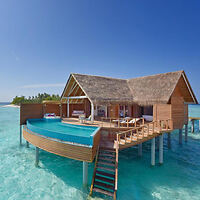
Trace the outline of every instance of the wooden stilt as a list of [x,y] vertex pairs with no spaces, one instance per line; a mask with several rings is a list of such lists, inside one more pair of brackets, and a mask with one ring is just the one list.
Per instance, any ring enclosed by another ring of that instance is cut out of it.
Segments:
[[151,141],[151,165],[154,166],[155,164],[155,139],[154,137]]
[[191,120],[192,124],[192,128],[191,132],[194,133],[194,124],[195,120],[193,119]]
[[171,149],[171,133],[168,133],[168,141],[167,139],[168,143],[168,149]]
[[156,151],[160,150],[159,149],[159,137],[156,137]]
[[179,129],[179,143],[181,146],[182,142],[182,129]]
[[199,122],[199,132],[200,130],[200,120],[198,120]]
[[26,147],[29,148],[29,143],[30,142],[26,141]]
[[159,136],[159,163],[162,164],[163,164],[163,134]]
[[188,124],[185,124],[185,142],[187,142],[188,138]]
[[83,186],[87,186],[88,182],[88,163],[83,161]]

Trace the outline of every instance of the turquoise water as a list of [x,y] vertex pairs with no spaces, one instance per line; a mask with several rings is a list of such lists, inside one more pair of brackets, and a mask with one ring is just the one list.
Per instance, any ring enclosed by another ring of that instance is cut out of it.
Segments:
[[189,108],[188,113],[189,117],[197,117],[198,118],[199,117],[200,119],[199,105],[194,105],[196,104],[192,105],[189,105],[190,110]]
[[92,146],[93,144],[93,135],[100,129],[97,127],[81,126],[77,125],[73,125],[65,123],[62,123],[60,119],[29,119],[27,123],[27,128],[32,131],[41,135],[62,140],[65,141]]
[[[82,188],[82,162],[60,157],[43,151],[40,152],[40,161],[39,168],[34,167],[35,154],[34,147],[30,145],[30,149],[25,147],[25,141],[23,141],[23,146],[19,148],[19,109],[15,108],[4,108],[0,107],[0,200],[25,200],[29,199],[34,200],[64,200],[68,199],[77,200],[82,200],[87,199],[89,188],[85,189]],[[155,167],[150,167],[150,143],[143,144],[143,158],[137,157],[137,147],[128,149],[119,153],[119,170],[118,199],[127,200],[145,200],[162,199],[170,200],[174,199],[187,200],[200,200],[200,133],[197,132],[198,124],[195,124],[196,130],[195,134],[189,133],[188,143],[183,142],[182,146],[178,146],[178,133],[175,131],[172,135],[172,149],[168,151],[165,140],[164,145],[164,164],[161,166],[157,163]],[[91,183],[93,168],[93,164],[89,164],[89,183]],[[109,198],[99,195],[89,199],[96,199]],[[158,155],[156,155],[156,162],[158,163]]]

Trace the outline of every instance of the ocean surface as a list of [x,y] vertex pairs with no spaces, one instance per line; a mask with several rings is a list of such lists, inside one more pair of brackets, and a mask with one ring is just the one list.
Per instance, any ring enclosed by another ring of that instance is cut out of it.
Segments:
[[[25,147],[25,142],[23,139],[23,146],[19,147],[19,108],[0,107],[0,200],[66,200],[70,199],[74,200],[95,199],[110,199],[106,196],[98,195],[92,197],[88,197],[89,189],[89,185],[85,190],[82,186],[82,162],[76,161],[58,156],[52,154],[41,150],[40,153],[40,161],[38,169],[34,166],[35,156],[35,149],[31,144],[29,149]],[[156,155],[156,167],[150,167],[150,143],[148,142],[143,145],[143,155],[140,159],[137,154],[137,148],[135,147],[124,150],[119,153],[119,166],[118,199],[123,200],[148,200],[159,199],[170,200],[174,199],[179,200],[200,200],[200,133],[198,130],[198,123],[195,123],[195,133],[191,134],[189,125],[189,136],[187,144],[183,141],[182,147],[178,143],[178,132],[174,131],[172,135],[172,148],[168,150],[165,135],[164,148],[164,165],[158,165],[158,151]],[[91,183],[94,164],[89,164],[88,174],[89,178],[88,182]],[[195,111],[200,113],[200,106],[196,106]]]
[[11,104],[8,102],[0,102],[0,107],[7,105]]

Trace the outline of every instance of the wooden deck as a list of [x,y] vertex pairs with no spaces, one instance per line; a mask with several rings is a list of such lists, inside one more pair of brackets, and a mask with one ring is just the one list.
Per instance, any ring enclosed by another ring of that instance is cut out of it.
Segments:
[[138,127],[132,128],[128,130],[115,132],[115,136],[113,140],[108,138],[102,138],[100,142],[100,147],[110,148],[111,149],[115,149],[117,144],[119,149],[123,149],[140,144],[165,133],[169,133],[173,130],[170,127],[170,120],[163,120],[163,121],[147,123]]
[[[115,149],[117,143],[119,146],[119,150],[122,149],[137,145],[141,143],[145,142],[164,133],[169,133],[172,131],[171,126],[171,120],[165,120],[155,121],[148,123],[143,121],[141,124],[137,124],[137,126],[131,127],[124,126],[122,127],[117,125],[119,124],[108,121],[110,122],[95,121],[92,123],[93,122],[80,123],[79,119],[77,118],[65,118],[62,122],[76,125],[91,126],[96,126],[101,127],[101,136],[100,147],[108,148],[111,149]],[[108,132],[108,136],[103,138],[102,131],[106,131]]]
[[91,121],[84,121],[82,124],[78,118],[62,118],[62,122],[65,123],[76,125],[87,126],[101,127],[103,128],[115,130],[129,130],[129,129],[134,127],[128,126],[125,123],[122,127],[122,125],[119,126],[117,122],[113,122],[113,120],[109,119],[107,121],[95,120],[93,122]]
[[113,128],[116,126],[113,124],[108,123],[110,122],[106,122],[98,121],[96,120],[92,122],[90,121],[86,121],[83,123],[82,124],[78,118],[64,118],[63,117],[62,122],[75,125],[87,126],[102,127]]

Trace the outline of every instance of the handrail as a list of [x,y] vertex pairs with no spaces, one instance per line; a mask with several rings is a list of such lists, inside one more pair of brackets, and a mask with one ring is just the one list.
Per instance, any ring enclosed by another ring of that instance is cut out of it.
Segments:
[[[170,119],[168,119],[164,120],[160,120],[149,122],[151,123],[144,124],[139,127],[130,129],[131,130],[122,131],[117,133],[117,141],[119,145],[122,137],[124,138],[126,144],[127,138],[127,136],[131,136],[131,140],[134,132],[136,133],[137,140],[139,138],[139,134],[140,136],[141,134],[143,139],[145,135],[146,136],[149,136],[150,132],[150,130],[152,131],[152,134],[156,132],[155,131],[159,133],[163,130],[171,130],[171,127],[169,127],[170,122],[172,122],[172,120]],[[150,129],[150,125],[152,125],[152,129],[151,129]],[[139,133],[139,131],[141,131],[140,134]]]
[[115,191],[117,191],[118,183],[118,153],[119,145],[118,141],[115,142],[116,146],[115,144],[116,148],[116,155],[115,168]]
[[[136,120],[137,119],[142,120],[142,124],[144,124],[144,118],[140,117],[140,118],[135,118],[131,117],[128,119],[123,118],[125,117],[120,118],[106,117],[102,117],[100,118],[101,120],[101,127],[103,127],[103,123],[105,119],[109,124],[110,129],[111,128],[111,124],[115,123],[112,121],[115,120],[116,120],[116,124],[118,128],[122,127],[126,127],[129,128],[130,126],[130,124],[129,122],[134,119],[135,119],[135,121],[136,122],[130,123],[132,124],[136,127],[136,123],[139,121],[136,121]],[[125,123],[121,123],[120,120],[125,120]],[[127,126],[122,126],[122,124],[125,125]]]
[[89,195],[91,196],[92,194],[93,189],[94,185],[95,176],[96,172],[97,163],[99,151],[99,145],[96,153],[95,165],[93,175],[92,182]]

